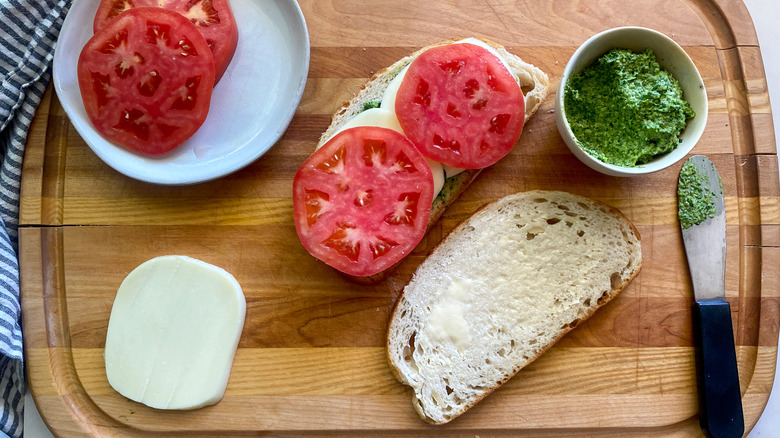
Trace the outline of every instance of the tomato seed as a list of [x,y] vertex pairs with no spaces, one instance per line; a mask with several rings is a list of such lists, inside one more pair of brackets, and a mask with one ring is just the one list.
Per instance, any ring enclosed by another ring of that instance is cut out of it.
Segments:
[[98,72],[90,71],[92,82],[92,86],[97,98],[98,103],[98,107],[102,107],[108,102],[109,96],[109,91],[111,88],[110,80],[110,76],[101,74]]
[[369,244],[370,249],[375,259],[376,259],[384,255],[388,252],[394,247],[398,245],[398,243],[384,237],[377,237],[375,241]]
[[172,109],[183,110],[190,110],[194,108],[196,104],[197,94],[197,88],[201,80],[201,76],[187,78],[183,88],[181,98],[174,101],[171,107]]
[[446,73],[454,76],[460,73],[461,69],[466,63],[462,60],[451,60],[453,61],[443,62],[445,63],[439,62],[436,63],[442,71]]
[[439,134],[435,134],[433,140],[433,146],[434,146],[440,149],[447,149],[459,154],[460,148],[460,143],[456,140],[447,140],[443,139]]
[[479,91],[479,82],[474,79],[469,79],[465,84],[465,88],[462,90],[465,96],[470,99],[474,97],[477,91]]
[[386,142],[380,139],[363,139],[363,147],[364,151],[363,158],[365,165],[371,167],[378,167],[383,165],[386,161]]
[[459,118],[461,117],[461,113],[457,110],[457,106],[456,105],[452,103],[448,103],[447,112],[447,114],[451,117],[455,118]]
[[494,132],[500,134],[502,134],[507,126],[511,117],[509,114],[500,114],[491,119],[491,126],[489,130],[490,132]]
[[325,172],[329,174],[340,173],[340,170],[343,166],[343,162],[345,154],[345,147],[341,147],[328,159],[321,162],[315,166],[315,169]]
[[416,91],[416,95],[413,100],[415,104],[426,106],[430,106],[431,96],[429,92],[428,93],[429,88],[429,84],[424,80],[420,80],[417,87]]
[[373,200],[373,190],[370,189],[365,191],[361,190],[358,190],[358,194],[354,201],[355,206],[360,207],[364,207],[371,204]]
[[107,41],[96,50],[99,52],[105,54],[111,54],[117,50],[121,46],[127,42],[128,35],[126,30],[122,30],[114,35],[113,39]]
[[141,120],[144,116],[144,113],[140,110],[134,108],[132,109],[123,111],[123,114],[118,123],[113,128],[131,132],[140,139],[148,140],[149,136],[149,125]]
[[153,96],[156,91],[161,83],[162,79],[157,73],[157,72],[153,70],[147,74],[147,77],[142,78],[141,82],[138,84],[137,88],[140,94],[144,96],[149,97]]

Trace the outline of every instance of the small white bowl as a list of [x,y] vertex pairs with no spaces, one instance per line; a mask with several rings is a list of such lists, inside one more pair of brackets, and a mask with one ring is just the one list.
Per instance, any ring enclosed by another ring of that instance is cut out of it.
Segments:
[[[706,126],[708,108],[708,104],[705,86],[695,65],[685,51],[669,37],[657,31],[641,27],[621,27],[608,30],[592,36],[577,49],[570,59],[565,68],[558,87],[555,105],[558,130],[570,150],[584,163],[591,168],[605,174],[616,176],[632,176],[646,174],[661,170],[684,158],[693,148],[700,138]],[[567,122],[564,101],[564,90],[569,78],[578,73],[613,48],[621,48],[639,52],[649,48],[653,50],[660,65],[675,77],[681,86],[684,98],[695,112],[695,116],[690,120],[680,136],[682,141],[675,149],[648,162],[634,167],[618,166],[606,163],[592,156],[579,146]]]

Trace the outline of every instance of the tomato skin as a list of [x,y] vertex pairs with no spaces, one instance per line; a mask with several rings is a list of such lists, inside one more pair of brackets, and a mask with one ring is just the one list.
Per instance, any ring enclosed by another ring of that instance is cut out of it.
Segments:
[[521,88],[512,75],[497,57],[484,48],[473,44],[461,43],[434,47],[420,54],[410,65],[397,93],[395,108],[400,123],[406,135],[426,157],[457,168],[483,168],[493,164],[508,153],[520,137],[524,121],[525,104]]
[[413,250],[425,234],[433,200],[433,176],[426,160],[404,136],[390,129],[378,127],[357,127],[343,131],[332,138],[305,161],[296,174],[293,184],[294,215],[296,230],[303,245],[314,257],[347,274],[358,277],[370,276],[390,267]]
[[95,33],[124,11],[139,7],[159,7],[180,13],[194,24],[206,40],[213,53],[216,69],[215,84],[221,79],[231,61],[236,49],[238,41],[238,29],[228,0],[102,0],[94,18],[93,29]]
[[80,89],[86,112],[93,125],[106,139],[138,153],[153,156],[165,154],[193,135],[206,119],[210,104],[214,74],[213,56],[205,40],[189,21],[177,13],[158,8],[135,8],[119,17],[97,33],[87,42],[79,56],[77,68]]

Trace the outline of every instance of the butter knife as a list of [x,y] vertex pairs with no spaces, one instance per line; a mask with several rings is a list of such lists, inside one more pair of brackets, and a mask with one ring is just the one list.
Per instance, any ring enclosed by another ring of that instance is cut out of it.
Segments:
[[744,424],[737,364],[729,303],[725,299],[726,222],[725,217],[725,204],[721,179],[713,163],[706,157],[698,155],[688,159],[683,166],[678,181],[678,211],[687,260],[692,280],[695,302],[693,307],[694,337],[696,346],[700,416],[700,426],[709,437],[741,437],[744,431]]

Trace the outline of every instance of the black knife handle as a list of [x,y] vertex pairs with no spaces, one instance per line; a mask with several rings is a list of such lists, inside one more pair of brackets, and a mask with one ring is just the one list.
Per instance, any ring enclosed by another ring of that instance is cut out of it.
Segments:
[[713,438],[741,437],[744,432],[744,423],[737,365],[729,302],[696,302],[694,306],[694,333],[697,350],[698,384],[700,415],[700,424],[706,435]]

